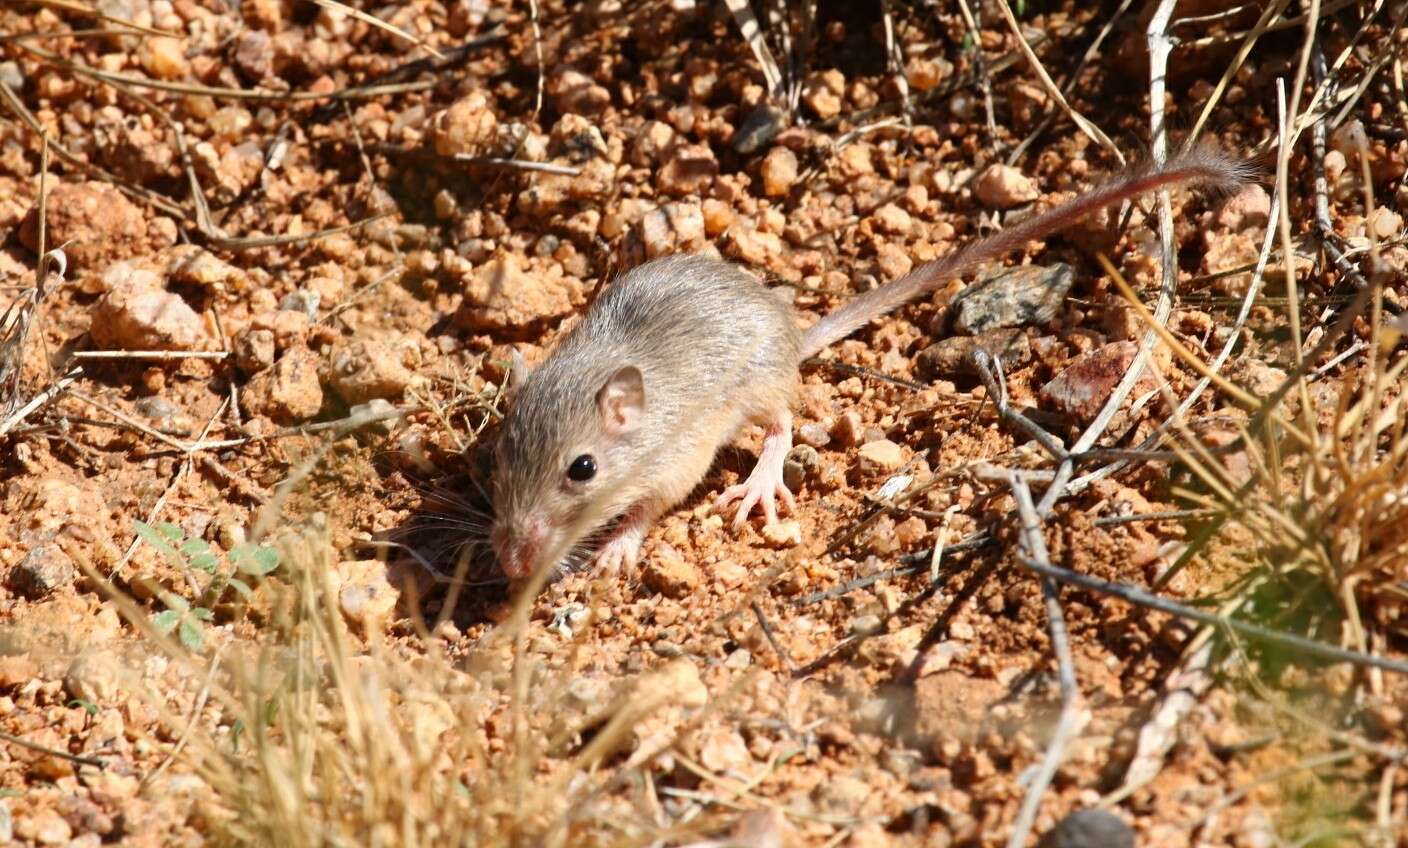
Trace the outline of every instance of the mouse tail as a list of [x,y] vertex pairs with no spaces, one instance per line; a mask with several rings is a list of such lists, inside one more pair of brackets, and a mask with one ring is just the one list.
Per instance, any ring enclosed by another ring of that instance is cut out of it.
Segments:
[[1104,208],[1162,188],[1183,184],[1202,185],[1229,192],[1253,178],[1255,169],[1245,161],[1229,155],[1212,144],[1200,144],[1169,159],[1160,167],[1148,161],[1125,169],[1092,190],[936,260],[925,263],[899,279],[857,296],[807,329],[803,337],[803,358],[813,356],[870,322],[972,270],[977,265],[1016,250],[1028,242],[1049,236]]

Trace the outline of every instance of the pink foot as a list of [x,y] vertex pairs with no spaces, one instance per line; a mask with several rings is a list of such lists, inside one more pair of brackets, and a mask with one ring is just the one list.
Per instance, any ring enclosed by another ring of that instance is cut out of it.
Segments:
[[783,466],[791,445],[791,414],[784,409],[767,428],[762,449],[756,464],[745,482],[727,488],[715,502],[715,508],[722,508],[735,500],[741,500],[731,526],[736,530],[746,522],[755,505],[761,504],[767,525],[777,521],[776,499],[780,497],[790,511],[795,511],[795,499],[783,480]]
[[597,567],[611,573],[617,573],[624,569],[629,572],[634,569],[639,559],[640,550],[649,526],[647,511],[643,506],[637,505],[626,514],[612,531],[610,536],[598,549],[594,558]]

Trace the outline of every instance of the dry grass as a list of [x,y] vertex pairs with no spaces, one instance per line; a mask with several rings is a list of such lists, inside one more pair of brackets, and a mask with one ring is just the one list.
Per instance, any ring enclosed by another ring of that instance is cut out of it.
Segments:
[[[1248,411],[1238,434],[1241,455],[1231,461],[1216,454],[1192,428],[1179,421],[1179,451],[1192,479],[1177,492],[1195,506],[1213,509],[1221,516],[1182,556],[1174,568],[1215,557],[1245,560],[1257,567],[1240,577],[1258,596],[1278,598],[1281,607],[1272,614],[1275,626],[1301,630],[1362,652],[1380,653],[1404,632],[1408,569],[1408,448],[1402,380],[1408,357],[1397,345],[1400,334],[1384,325],[1382,277],[1369,282],[1323,332],[1315,353],[1328,359],[1336,340],[1360,331],[1362,355],[1348,358],[1331,386],[1316,393],[1315,356],[1298,356],[1280,390],[1256,399],[1216,374],[1213,366],[1193,361],[1194,369],[1212,378],[1217,388]],[[1172,340],[1165,340],[1184,361],[1195,356]],[[1379,691],[1381,680],[1371,675],[1371,688]],[[1299,308],[1289,297],[1287,311]]]
[[136,605],[117,599],[173,661],[187,666],[190,681],[204,680],[205,717],[175,715],[164,692],[145,693],[172,727],[187,727],[176,766],[200,776],[214,792],[201,817],[208,837],[216,844],[299,846],[430,846],[443,845],[640,846],[691,832],[653,824],[659,811],[648,773],[654,759],[707,710],[702,684],[686,661],[626,681],[600,698],[585,698],[573,685],[572,644],[563,646],[560,665],[534,664],[522,649],[526,615],[515,615],[463,659],[446,657],[441,641],[429,636],[421,646],[364,640],[348,629],[339,606],[332,549],[322,528],[282,536],[284,582],[264,585],[273,600],[272,624],[262,642],[232,641],[204,666],[177,645],[153,635]]

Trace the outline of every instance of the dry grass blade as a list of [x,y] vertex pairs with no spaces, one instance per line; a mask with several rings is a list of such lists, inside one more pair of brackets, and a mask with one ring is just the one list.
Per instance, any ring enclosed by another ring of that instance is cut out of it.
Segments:
[[10,433],[38,409],[50,402],[63,393],[82,375],[82,369],[75,368],[43,391],[37,394],[21,407],[11,412],[0,424],[0,436],[4,436]]
[[1281,417],[1267,401],[1257,398],[1220,375],[1209,365],[1179,342],[1146,308],[1119,272],[1103,253],[1096,256],[1126,301],[1151,331],[1179,358],[1215,385],[1239,405],[1249,411],[1267,412],[1271,420],[1303,444],[1309,444],[1310,438],[1306,433]]
[[759,63],[765,79],[770,100],[776,103],[783,77],[778,64],[767,44],[757,20],[747,0],[724,0],[743,37]]
[[[1194,125],[1185,142],[1185,149],[1191,149],[1213,111],[1221,101],[1223,95],[1237,71],[1242,66],[1259,38],[1268,31],[1271,25],[1281,14],[1289,3],[1289,0],[1275,0],[1266,6],[1255,26],[1245,34],[1236,54],[1224,71],[1213,91],[1204,104]],[[1186,23],[1191,19],[1182,19],[1174,25]]]
[[70,151],[62,145],[48,138],[46,131],[12,88],[0,79],[0,98],[23,123],[66,163],[112,184],[119,190],[141,203],[151,206],[178,219],[184,219],[187,215],[186,210],[164,197],[144,188],[132,185],[106,170],[96,166]]
[[38,317],[39,306],[48,294],[51,268],[57,266],[57,279],[61,283],[67,268],[67,259],[62,249],[48,250],[47,237],[48,200],[47,181],[50,162],[48,136],[42,136],[41,168],[38,177],[37,252],[34,285],[22,288],[0,316],[0,412],[5,416],[0,425],[0,434],[7,433],[35,408],[33,401],[54,395],[42,392],[33,400],[21,402],[21,395],[24,389],[24,373],[31,332]]
[[95,360],[104,359],[141,359],[165,361],[187,359],[201,359],[220,360],[229,356],[229,351],[175,351],[163,350],[141,351],[113,350],[103,350],[101,351],[80,351],[72,354],[73,358],[78,360],[91,359]]
[[365,86],[353,86],[325,93],[302,91],[283,92],[266,89],[244,89],[172,82],[105,71],[82,63],[69,60],[49,50],[18,42],[15,46],[56,66],[80,75],[108,83],[192,95],[202,95],[215,98],[272,102],[299,102],[352,99],[364,99],[431,88],[437,83],[433,80]]
[[1010,6],[1009,0],[1003,0],[998,5],[1009,27],[1013,33],[1032,70],[1037,76],[1050,97],[1084,134],[1111,154],[1122,166],[1125,162],[1125,157],[1115,144],[1099,127],[1079,113],[1069,104],[1062,91],[1051,78],[1023,34],[1019,23]]
[[123,18],[116,17],[91,6],[71,0],[27,0],[36,5],[73,13],[107,22],[135,32],[154,37],[174,37],[180,34],[145,26]]
[[1341,662],[1408,675],[1408,661],[1342,648],[1292,633],[1229,617],[1184,604],[1146,592],[1133,586],[1102,580],[1042,562],[1022,557],[1018,560],[1023,566],[1042,576],[1052,578],[1058,582],[1118,598],[1145,608],[1177,616],[1204,624],[1226,629],[1242,636],[1287,649],[1298,659],[1328,662]]
[[438,60],[444,60],[444,55],[422,39],[388,22],[362,11],[349,6],[336,0],[312,0],[317,6],[339,13],[344,14],[394,35],[396,37],[409,42],[429,52]]

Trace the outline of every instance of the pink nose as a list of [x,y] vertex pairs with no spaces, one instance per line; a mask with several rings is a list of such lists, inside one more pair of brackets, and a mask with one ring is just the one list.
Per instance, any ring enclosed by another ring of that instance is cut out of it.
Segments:
[[511,579],[522,579],[531,575],[542,547],[544,536],[541,528],[534,526],[517,535],[496,527],[492,540],[502,572]]

